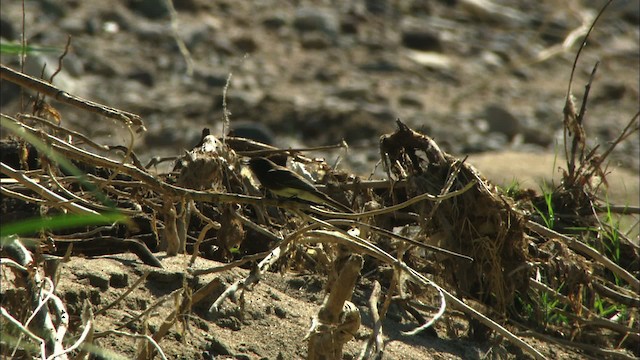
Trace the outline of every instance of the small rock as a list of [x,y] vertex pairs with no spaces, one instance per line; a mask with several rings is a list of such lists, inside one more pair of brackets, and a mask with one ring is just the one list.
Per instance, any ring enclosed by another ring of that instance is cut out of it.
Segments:
[[154,78],[151,72],[144,69],[133,69],[127,76],[128,79],[135,80],[148,87],[152,87],[155,83]]
[[400,70],[400,66],[397,63],[383,59],[364,63],[359,66],[361,70],[369,72],[389,72],[396,71]]
[[539,128],[533,127],[528,127],[523,130],[523,139],[525,143],[539,145],[543,147],[547,147],[552,144],[554,139],[553,134],[549,133],[546,127],[544,130]]
[[380,15],[387,13],[389,9],[389,5],[388,1],[384,0],[366,0],[364,1],[366,9],[366,10],[373,14]]
[[234,54],[235,50],[234,46],[232,41],[226,37],[222,36],[217,36],[214,38],[214,42],[213,46],[216,52],[223,55],[230,55]]
[[280,306],[275,306],[274,308],[274,312],[277,317],[283,319],[285,319],[287,316],[287,312]]
[[372,96],[371,89],[367,86],[351,86],[344,88],[336,89],[332,95],[345,100],[354,101],[372,101]]
[[234,331],[238,331],[242,329],[242,323],[237,317],[233,316],[230,317],[222,318],[217,319],[215,322],[218,326],[229,329]]
[[497,104],[489,104],[484,111],[484,116],[489,126],[488,130],[491,132],[504,134],[511,141],[515,136],[521,132],[521,127],[520,120],[501,105]]
[[185,273],[178,271],[171,271],[163,269],[153,269],[148,277],[148,282],[155,282],[163,286],[165,291],[172,291],[182,286],[185,277]]
[[304,49],[324,49],[328,48],[331,44],[331,39],[325,34],[321,32],[316,31],[312,32],[307,32],[303,34],[300,41],[301,45]]
[[419,97],[416,96],[411,94],[402,94],[398,99],[399,104],[403,106],[411,107],[419,109],[423,109],[423,104]]
[[[79,17],[75,17],[71,16],[72,17],[67,17],[61,20],[59,24],[60,28],[66,32],[71,35],[80,35],[85,33],[87,29],[87,22],[83,19]],[[4,27],[2,30],[2,36],[5,37],[4,31]]]
[[606,83],[601,86],[594,89],[594,93],[592,101],[592,104],[596,104],[608,102],[613,102],[621,100],[625,95],[627,91],[625,84],[621,83],[613,83],[609,82],[611,83]]
[[403,46],[411,49],[423,51],[428,51],[441,52],[443,48],[439,35],[435,32],[427,29],[408,29],[403,31],[401,37]]
[[266,28],[275,30],[279,29],[286,24],[286,19],[283,15],[279,14],[275,14],[270,16],[263,19],[262,23]]
[[128,274],[126,273],[112,273],[109,280],[109,285],[115,288],[123,288],[128,286]]
[[302,32],[309,31],[318,31],[323,32],[333,37],[337,35],[339,31],[339,22],[335,14],[331,10],[311,7],[306,8],[302,8],[297,11],[293,23],[293,27]]
[[99,271],[94,273],[88,272],[86,274],[86,279],[87,277],[91,286],[98,287],[100,290],[104,291],[108,290],[109,286],[109,277],[105,274]]
[[340,29],[343,34],[357,34],[358,32],[358,23],[356,19],[352,16],[348,16],[348,17],[343,18],[340,23]]
[[170,16],[169,15],[169,11],[167,7],[165,2],[161,1],[151,0],[129,0],[128,3],[128,7],[138,13],[150,19],[158,19]]
[[248,121],[232,121],[231,124],[231,129],[228,135],[239,137],[241,137],[257,141],[266,144],[274,144],[275,140],[275,136],[271,130],[267,126],[263,124],[258,122]]
[[214,337],[215,338],[211,338],[208,351],[213,355],[231,355],[232,351],[231,347],[222,341]]
[[233,39],[232,41],[236,48],[240,51],[244,53],[251,53],[255,52],[258,48],[258,45],[252,36],[248,35],[244,35]]

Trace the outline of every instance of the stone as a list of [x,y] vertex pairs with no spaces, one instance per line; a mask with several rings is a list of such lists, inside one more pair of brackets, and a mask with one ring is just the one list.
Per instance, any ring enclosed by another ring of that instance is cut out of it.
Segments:
[[443,46],[439,36],[436,32],[426,29],[408,29],[403,31],[401,37],[402,41],[402,45],[408,48],[416,50],[425,51],[441,52],[443,50]]
[[484,111],[484,117],[488,124],[488,131],[491,132],[503,134],[511,141],[515,136],[521,132],[521,124],[520,120],[504,107],[499,104],[488,104]]
[[339,22],[336,16],[332,11],[325,9],[310,7],[302,8],[297,11],[293,23],[293,27],[302,32],[313,31],[319,31],[331,36],[336,36],[339,31]]

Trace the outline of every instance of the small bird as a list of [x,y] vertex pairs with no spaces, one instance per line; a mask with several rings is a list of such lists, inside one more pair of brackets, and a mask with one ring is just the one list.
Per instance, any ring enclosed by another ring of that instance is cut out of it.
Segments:
[[332,208],[335,210],[352,213],[353,210],[333,199],[327,195],[319,191],[316,187],[301,176],[284,167],[278,165],[266,158],[262,157],[254,157],[249,160],[249,166],[262,185],[276,195],[281,197],[290,198],[295,198],[307,201],[314,204],[324,205]]

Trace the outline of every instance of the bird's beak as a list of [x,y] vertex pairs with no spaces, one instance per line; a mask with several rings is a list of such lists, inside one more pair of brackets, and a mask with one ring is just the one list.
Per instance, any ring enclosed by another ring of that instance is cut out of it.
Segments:
[[243,165],[249,165],[249,158],[244,158],[240,160],[240,163]]

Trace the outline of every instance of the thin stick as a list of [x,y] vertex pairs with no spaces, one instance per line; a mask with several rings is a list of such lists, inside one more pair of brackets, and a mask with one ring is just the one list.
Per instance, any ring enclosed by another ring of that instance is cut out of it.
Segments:
[[544,236],[561,239],[563,241],[573,250],[588,256],[597,261],[621,278],[628,282],[637,293],[640,292],[640,281],[627,271],[616,264],[596,250],[581,242],[570,237],[557,232],[532,221],[527,221],[526,226],[531,230]]
[[14,70],[4,65],[0,64],[0,78],[7,80],[20,86],[28,88],[53,98],[58,101],[90,112],[97,113],[103,116],[121,121],[127,125],[134,125],[137,132],[147,131],[140,116],[135,114],[113,108],[72,95],[64,91],[49,83]]
[[121,301],[129,294],[134,290],[136,289],[138,285],[142,283],[149,275],[152,271],[148,270],[140,277],[122,294],[115,300],[106,306],[102,308],[95,313],[95,317],[96,316],[100,315],[108,310],[113,307]]

